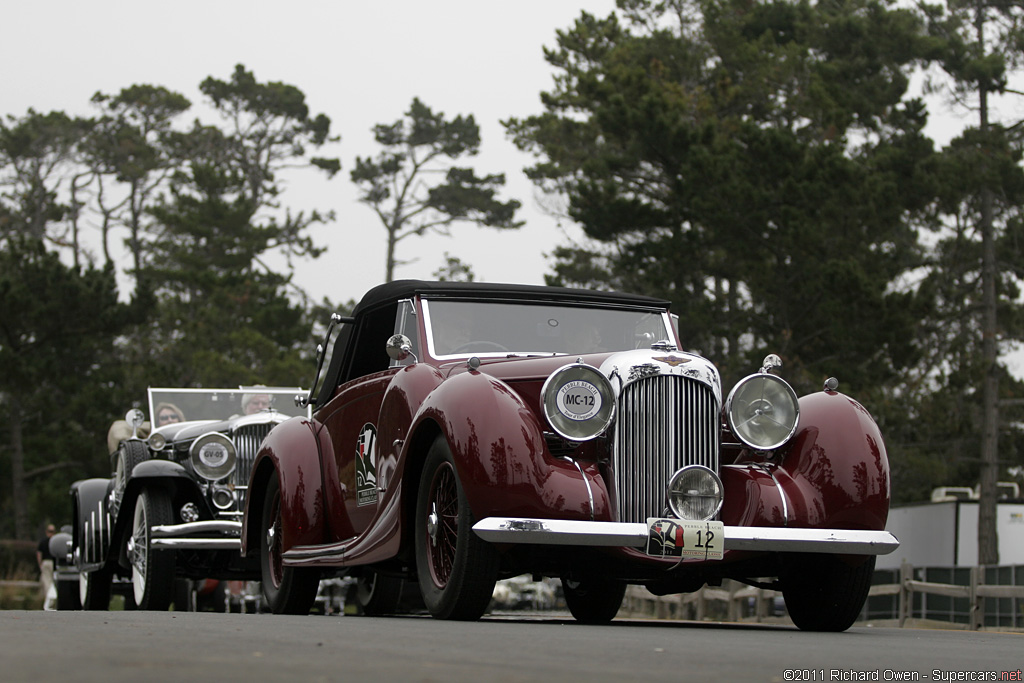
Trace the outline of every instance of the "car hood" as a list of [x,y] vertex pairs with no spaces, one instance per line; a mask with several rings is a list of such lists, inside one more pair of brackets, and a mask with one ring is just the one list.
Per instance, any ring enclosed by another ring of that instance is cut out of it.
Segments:
[[[722,400],[721,381],[716,367],[707,359],[692,353],[651,349],[640,349],[631,351],[581,355],[566,354],[557,356],[521,357],[502,359],[481,359],[479,371],[511,384],[527,382],[542,382],[552,373],[563,366],[579,362],[597,367],[611,382],[617,392],[630,383],[655,375],[672,375],[685,376],[702,383],[712,389],[720,405]],[[469,372],[469,362],[463,361],[446,365],[448,376]]]
[[277,424],[290,418],[285,414],[270,410],[251,415],[243,415],[235,416],[226,420],[204,420],[188,421],[161,427],[157,430],[171,443],[193,440],[201,435],[211,432],[229,433],[245,425],[264,424]]

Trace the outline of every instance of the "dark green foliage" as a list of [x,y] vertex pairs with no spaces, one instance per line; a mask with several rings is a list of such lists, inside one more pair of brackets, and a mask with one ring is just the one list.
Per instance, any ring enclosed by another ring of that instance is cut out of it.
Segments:
[[[6,534],[24,538],[30,533],[27,503],[35,503],[34,510],[50,510],[52,520],[66,503],[67,487],[73,479],[96,474],[107,467],[105,449],[95,435],[104,435],[113,416],[127,409],[116,404],[118,374],[111,369],[117,335],[132,321],[130,307],[119,303],[112,269],[74,269],[62,264],[57,254],[45,250],[41,241],[30,239],[8,239],[0,247],[0,364],[4,369],[0,376],[0,413],[3,417],[0,442],[10,459],[10,476],[5,478],[4,489],[10,484],[3,508]],[[60,487],[44,485],[47,480],[64,482]]]
[[615,15],[603,20],[584,14],[571,30],[559,34],[559,48],[548,52],[549,61],[562,71],[539,116],[505,122],[515,142],[541,159],[526,172],[542,187],[568,195],[570,216],[594,239],[607,245],[600,261],[585,252],[561,251],[553,282],[591,286],[601,282],[671,298],[687,343],[723,363],[727,378],[753,369],[768,350],[780,353],[804,391],[836,373],[854,390],[892,379],[898,368],[912,357],[913,324],[922,311],[910,293],[892,292],[891,283],[920,263],[915,236],[903,218],[929,201],[927,167],[933,150],[921,132],[925,119],[919,103],[903,102],[917,27],[912,15],[869,2],[846,4],[699,2],[621,3],[625,24]]
[[[879,2],[746,2],[730,0],[620,0],[617,11],[604,19],[584,13],[545,55],[557,72],[552,89],[542,94],[543,114],[504,122],[512,140],[537,160],[526,172],[540,188],[566,196],[568,216],[581,224],[591,243],[558,249],[550,283],[646,292],[672,300],[685,343],[719,362],[727,383],[756,368],[767,351],[780,353],[799,391],[815,390],[831,374],[873,411],[888,437],[896,500],[919,500],[933,485],[976,482],[980,423],[980,245],[973,240],[982,188],[997,188],[995,206],[1006,226],[998,245],[1001,263],[999,329],[1003,339],[1021,339],[1017,266],[1021,170],[1018,141],[997,127],[967,133],[946,150],[937,150],[923,132],[929,114],[923,102],[907,95],[911,69],[932,62],[967,64],[976,79],[1004,88],[1002,69],[1020,56],[1010,48],[984,59],[940,12],[898,8]],[[1000,451],[1001,466],[1020,464],[1013,421],[1003,420],[1007,449]],[[1000,37],[1016,35],[1008,7],[991,9],[1000,19]],[[1000,400],[1012,400],[1017,389],[1006,388]]]
[[175,179],[170,200],[150,210],[164,230],[154,241],[150,251],[153,264],[147,271],[147,278],[154,286],[161,301],[159,327],[152,341],[162,350],[156,355],[173,385],[235,385],[257,383],[295,385],[305,368],[295,351],[295,345],[310,333],[301,309],[289,302],[284,289],[290,278],[260,269],[257,261],[278,233],[276,226],[253,226],[254,203],[240,192],[241,176],[198,161],[192,163],[191,174],[180,173]]
[[[221,129],[196,122],[186,131],[174,125],[191,104],[183,96],[156,86],[136,85],[109,96],[98,92],[92,100],[101,113],[94,121],[73,120],[60,113],[27,115],[0,126],[0,330],[0,463],[3,475],[0,535],[27,536],[33,520],[67,521],[69,483],[87,476],[110,476],[105,436],[110,423],[134,406],[145,408],[146,386],[233,386],[258,383],[294,386],[308,381],[312,376],[313,320],[326,318],[327,300],[313,307],[291,282],[291,257],[316,257],[321,251],[305,232],[310,225],[332,219],[330,215],[295,213],[280,208],[279,170],[307,164],[333,175],[341,166],[336,158],[308,158],[305,151],[332,143],[327,116],[310,114],[300,90],[281,83],[260,83],[240,65],[228,82],[207,78],[200,87],[227,124]],[[136,286],[131,304],[118,303],[108,246],[111,233],[126,228]],[[61,265],[58,249],[76,264],[90,261],[77,240],[85,213],[100,229],[106,269]],[[285,274],[270,271],[263,259],[274,250],[290,258]]]
[[9,115],[6,122],[0,119],[0,186],[3,190],[2,198],[9,203],[7,208],[0,210],[0,240],[12,234],[39,240],[58,238],[48,230],[50,224],[61,220],[73,209],[58,198],[59,187],[73,164],[76,145],[91,125],[88,121],[70,117],[62,112],[39,113],[30,110],[21,120]]
[[[480,144],[479,128],[472,116],[457,116],[447,121],[442,112],[435,113],[415,97],[405,117],[392,124],[379,124],[374,127],[375,140],[385,149],[375,158],[357,158],[350,178],[360,189],[360,201],[372,207],[386,230],[388,238],[385,280],[393,279],[395,267],[403,263],[396,258],[396,248],[399,242],[410,236],[421,236],[430,232],[449,234],[450,226],[458,221],[502,229],[514,229],[523,225],[514,218],[520,204],[517,200],[499,201],[496,194],[506,181],[503,173],[478,177],[473,169],[454,165],[459,158],[476,154]],[[434,177],[443,177],[442,181],[428,181]]]

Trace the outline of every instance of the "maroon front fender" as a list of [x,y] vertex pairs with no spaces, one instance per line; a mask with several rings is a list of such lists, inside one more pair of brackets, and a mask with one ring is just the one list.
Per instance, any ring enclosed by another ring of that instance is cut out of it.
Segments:
[[809,395],[800,399],[801,416],[799,429],[790,444],[770,461],[744,462],[721,467],[721,476],[726,491],[720,519],[728,526],[846,529],[878,531],[884,530],[889,507],[890,486],[889,469],[883,440],[875,422],[862,406],[845,395],[831,392]]
[[593,466],[585,468],[587,482],[573,463],[550,457],[547,452],[541,423],[517,393],[505,383],[486,374],[474,371],[452,376],[429,395],[416,415],[416,427],[427,420],[435,422],[445,436],[456,463],[459,476],[473,512],[478,519],[494,515],[591,520],[591,496],[596,519],[610,519],[607,489]]
[[890,502],[890,473],[884,441],[874,420],[862,405],[845,395],[834,392],[820,392],[800,398],[800,427],[776,474],[788,501],[790,526],[803,527],[881,530],[885,528]]
[[266,486],[276,471],[280,483],[282,526],[282,549],[287,550],[294,546],[321,543],[326,538],[325,511],[319,441],[325,441],[329,449],[329,440],[318,422],[302,417],[294,417],[280,424],[270,432],[261,445],[254,464],[248,492],[242,532],[242,556],[246,555],[251,547],[258,548]]

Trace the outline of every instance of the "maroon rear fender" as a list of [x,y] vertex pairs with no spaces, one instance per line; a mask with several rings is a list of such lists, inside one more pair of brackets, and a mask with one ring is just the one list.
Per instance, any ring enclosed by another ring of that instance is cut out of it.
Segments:
[[820,392],[800,398],[800,427],[775,474],[786,495],[789,525],[797,527],[838,528],[880,530],[885,528],[890,502],[890,472],[885,445],[877,424],[862,405],[845,395],[834,392]]
[[428,419],[436,423],[446,438],[472,510],[477,518],[496,515],[590,520],[592,496],[597,519],[610,519],[607,489],[593,467],[585,467],[587,482],[573,463],[551,457],[547,451],[541,422],[516,392],[505,383],[484,373],[472,371],[450,377],[427,397],[414,419],[416,428]]
[[323,475],[320,454],[323,447],[330,448],[329,439],[319,423],[304,417],[294,417],[275,427],[262,442],[253,467],[243,524],[242,554],[246,555],[251,547],[258,550],[263,506],[267,484],[275,473],[280,482],[283,550],[296,546],[322,543],[326,536],[324,513]]

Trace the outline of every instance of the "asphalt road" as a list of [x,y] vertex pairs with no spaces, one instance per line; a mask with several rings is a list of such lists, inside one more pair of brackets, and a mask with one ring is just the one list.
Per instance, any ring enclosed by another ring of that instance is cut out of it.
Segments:
[[424,617],[285,616],[205,613],[0,611],[0,682],[175,681],[434,681],[439,682],[646,681],[1020,680],[1024,660],[1024,635],[1013,633],[857,628],[841,634],[804,633],[788,626],[630,620],[617,620],[606,626],[586,626],[558,617],[490,616],[476,623],[443,622]]

